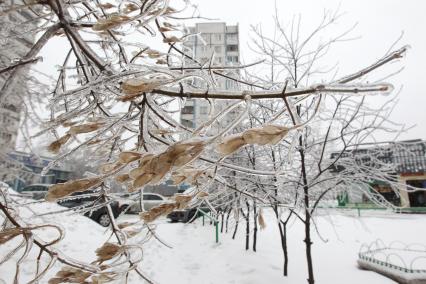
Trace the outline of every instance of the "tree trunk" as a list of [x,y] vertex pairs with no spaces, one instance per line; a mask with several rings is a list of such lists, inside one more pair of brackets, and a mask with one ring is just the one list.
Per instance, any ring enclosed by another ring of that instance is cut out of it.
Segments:
[[253,218],[254,222],[253,235],[253,243],[252,248],[254,252],[256,252],[257,240],[257,233],[258,229],[257,218],[256,202],[254,199],[253,208]]
[[233,234],[232,239],[236,239],[235,238],[237,232],[239,221],[239,217],[237,212],[236,216],[234,233]]
[[220,214],[221,214],[221,228],[220,232],[223,233],[224,223],[224,217],[226,210],[226,208],[223,212],[222,210]]
[[304,239],[306,250],[306,255],[308,270],[308,278],[307,280],[309,284],[314,284],[313,262],[312,261],[312,244],[310,232],[310,223],[311,225],[310,219],[311,217],[309,211],[309,188],[307,178],[305,161],[305,157],[303,148],[303,144],[302,135],[299,135],[299,148],[300,146],[299,152],[301,159],[301,170],[303,185],[304,196],[305,216],[304,225],[305,223],[305,241]]
[[249,250],[249,245],[250,229],[250,207],[248,202],[246,202],[247,208],[247,212],[246,216],[244,216],[246,220],[246,244],[245,246],[246,250]]
[[232,209],[232,207],[230,207],[227,213],[226,220],[225,229],[225,233],[228,233],[228,223],[229,219]]

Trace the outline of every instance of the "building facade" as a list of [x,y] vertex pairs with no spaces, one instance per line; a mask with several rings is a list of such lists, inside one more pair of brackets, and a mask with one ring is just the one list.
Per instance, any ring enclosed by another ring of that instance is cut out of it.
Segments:
[[[9,66],[23,58],[33,45],[35,38],[35,34],[34,30],[37,26],[36,16],[28,9],[18,9],[13,12],[6,13],[0,17],[0,66],[5,67]],[[20,114],[22,110],[22,97],[26,95],[28,88],[26,77],[28,73],[28,66],[26,71],[20,73],[21,78],[12,88],[10,93],[0,105],[0,151],[4,152],[8,152],[15,149],[20,121]],[[2,91],[4,85],[11,72],[11,71],[0,74],[0,90]],[[23,1],[5,0],[3,4],[16,5],[22,5]]]
[[[383,145],[343,152],[342,157],[353,156],[356,162],[371,167],[375,167],[379,169],[385,165],[390,165],[394,168],[394,172],[388,173],[398,181],[399,191],[397,195],[387,182],[371,180],[370,186],[387,200],[395,205],[403,207],[426,207],[426,141],[419,139],[389,143]],[[349,198],[349,202],[353,203],[366,202],[367,198],[361,197],[357,199],[353,198]],[[337,166],[333,171],[338,172],[344,169]],[[340,153],[333,153],[331,156],[332,159]]]
[[[198,23],[193,27],[189,27],[189,35],[183,44],[184,52],[196,60],[206,68],[211,64],[211,66],[239,66],[240,62],[239,33],[238,25],[225,25],[227,23],[219,22],[217,23]],[[196,128],[208,119],[210,106],[206,100],[197,100],[187,99],[184,106],[181,111],[181,122],[185,127]],[[214,88],[218,89],[227,90],[237,89],[239,86],[234,80],[219,76],[215,76],[216,82]],[[239,78],[239,73],[237,69],[228,69],[226,70],[217,70],[221,73],[232,78]],[[196,79],[191,83],[197,87],[202,87],[207,85],[201,81]],[[196,63],[188,59],[184,62],[188,66],[196,66]],[[222,108],[226,106],[226,101],[221,105],[216,106]],[[216,112],[221,110],[214,110]]]
[[8,168],[8,171],[2,174],[0,171],[0,181],[3,181],[9,184],[13,189],[18,190],[28,185],[35,184],[53,184],[66,182],[72,178],[74,173],[71,171],[62,167],[55,167],[49,170],[49,172],[45,175],[41,175],[42,169],[55,159],[46,157],[42,157],[27,153],[16,151],[8,153],[9,160],[0,163],[0,167]]

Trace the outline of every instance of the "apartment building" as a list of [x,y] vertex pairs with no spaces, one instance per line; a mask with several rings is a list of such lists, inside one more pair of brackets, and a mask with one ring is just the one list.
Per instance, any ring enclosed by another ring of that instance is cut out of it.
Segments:
[[[7,13],[0,17],[0,66],[5,67],[10,66],[25,55],[34,44],[35,34],[34,30],[38,24],[33,13],[26,9],[19,9],[14,12]],[[17,140],[18,131],[20,120],[20,114],[22,110],[22,98],[27,91],[27,80],[21,79],[12,89],[12,91],[6,99],[0,105],[0,149],[7,152],[14,150]],[[2,88],[11,71],[0,74],[0,91]],[[10,0],[5,0],[6,4],[13,4],[17,5],[22,4],[22,2]],[[21,75],[23,79],[26,72],[22,72]]]
[[[200,64],[206,67],[210,65],[215,66],[238,66],[240,62],[239,35],[238,25],[227,25],[223,22],[215,23],[198,23],[194,26],[189,28],[189,35],[183,45],[183,47],[186,54],[197,60]],[[195,128],[208,119],[208,116],[210,107],[208,102],[204,100],[196,100],[188,99],[181,111],[181,123],[185,126]],[[237,89],[238,85],[234,80],[219,76],[215,76],[216,82],[214,88],[228,90]],[[237,69],[221,70],[220,72],[230,77],[235,78],[239,78],[239,73]],[[193,84],[198,87],[203,87],[207,85],[201,80],[194,80]],[[188,66],[197,66],[197,64],[191,60],[186,60],[185,64]],[[226,106],[226,102],[223,103],[216,106],[222,108]]]

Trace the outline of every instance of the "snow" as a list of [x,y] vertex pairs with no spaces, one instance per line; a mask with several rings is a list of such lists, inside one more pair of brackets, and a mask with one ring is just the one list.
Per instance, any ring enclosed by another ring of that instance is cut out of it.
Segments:
[[[232,240],[232,232],[220,235],[220,244],[214,244],[214,226],[207,225],[203,227],[199,219],[195,224],[160,224],[157,229],[159,235],[174,248],[172,250],[154,241],[145,247],[144,260],[144,266],[149,275],[159,283],[245,283],[306,283],[307,274],[303,236],[303,228],[300,222],[294,222],[289,229],[289,276],[285,279],[282,275],[282,257],[278,231],[271,212],[266,211],[267,228],[258,234],[258,241],[257,252],[245,251],[245,224],[240,222],[240,228],[236,240]],[[400,215],[387,212],[375,213],[367,213],[363,210],[361,218],[343,215],[338,210],[317,218],[316,223],[319,228],[319,234],[328,241],[324,243],[315,233],[313,249],[316,283],[344,283],[349,284],[370,283],[381,284],[396,282],[373,272],[357,269],[357,261],[359,249],[362,243],[370,243],[378,238],[382,239],[386,244],[398,239],[407,243],[423,243],[426,232],[426,226],[422,226],[426,220],[426,215]]]
[[[267,226],[264,230],[259,230],[257,252],[245,251],[245,222],[240,223],[236,239],[232,241],[232,221],[229,225],[229,233],[220,234],[218,244],[215,243],[215,227],[208,222],[203,226],[200,218],[191,224],[169,223],[165,218],[158,221],[156,225],[158,237],[173,248],[166,247],[153,237],[144,246],[144,258],[139,267],[158,284],[172,283],[177,284],[206,283],[243,284],[266,283],[288,283],[293,284],[306,283],[307,274],[304,245],[304,230],[302,224],[295,219],[289,226],[289,276],[285,279],[282,274],[283,259],[276,222],[271,211],[265,209],[264,216]],[[320,215],[315,220],[320,236],[313,229],[313,254],[316,283],[335,284],[339,283],[352,284],[367,283],[382,284],[395,282],[376,273],[358,269],[357,264],[358,252],[362,244],[382,239],[385,244],[397,240],[407,243],[424,243],[426,215],[408,215],[385,212],[362,211],[360,219],[355,211],[320,211]],[[67,231],[64,239],[55,248],[63,250],[66,254],[78,260],[90,262],[95,259],[94,251],[104,243],[111,234],[91,219],[79,215],[55,214],[39,218],[31,218],[32,222],[40,223],[47,221],[59,224]],[[23,284],[34,274],[35,264],[33,260],[39,251],[34,247],[31,253],[31,257],[22,264],[23,272],[20,277]],[[15,269],[14,262],[9,261],[0,266],[0,282],[12,283]],[[37,213],[61,209],[59,205],[47,203],[32,204],[30,209]],[[0,256],[4,256],[13,246],[18,244],[18,238],[0,247]],[[58,263],[40,283],[45,283],[62,266]],[[133,221],[137,219],[137,215],[124,215],[118,221]],[[52,238],[56,236],[55,230],[41,232],[44,237]],[[129,283],[142,283],[136,274],[129,278]],[[29,218],[34,214],[30,211],[22,209],[20,213]]]

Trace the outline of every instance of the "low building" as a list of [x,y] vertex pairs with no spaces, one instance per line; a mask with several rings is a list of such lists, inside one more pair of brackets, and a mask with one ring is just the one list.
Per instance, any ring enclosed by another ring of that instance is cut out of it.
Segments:
[[42,169],[54,160],[52,158],[42,157],[27,153],[16,151],[14,151],[8,154],[8,159],[3,161],[1,167],[8,169],[2,174],[0,174],[0,180],[9,184],[13,189],[18,190],[30,184],[52,184],[65,182],[71,178],[73,173],[66,169],[58,167],[51,168],[46,175],[41,175]]
[[[381,195],[388,201],[398,206],[405,207],[426,207],[426,141],[421,139],[411,140],[382,144],[371,147],[345,151],[342,156],[343,158],[350,156],[354,157],[357,163],[377,168],[388,166],[393,169],[393,172],[389,172],[389,176],[393,177],[398,182],[399,192],[396,194],[389,184],[383,181],[378,181],[372,180],[368,185]],[[346,198],[349,203],[363,203],[369,199],[365,196],[361,196],[354,194],[349,190]],[[331,160],[341,153],[340,152],[331,154]],[[343,169],[338,166],[332,171],[338,172]]]

